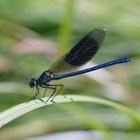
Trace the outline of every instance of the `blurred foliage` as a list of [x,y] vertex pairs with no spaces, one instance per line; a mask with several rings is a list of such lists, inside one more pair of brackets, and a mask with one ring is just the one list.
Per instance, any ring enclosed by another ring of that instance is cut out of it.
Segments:
[[[93,0],[88,0],[84,1],[80,0],[38,0],[26,0],[22,1],[16,0],[1,0],[0,2],[0,104],[1,102],[0,109],[2,111],[19,103],[24,102],[33,95],[35,90],[29,89],[28,84],[29,79],[33,76],[37,77],[53,63],[58,56],[60,56],[68,50],[84,35],[96,27],[103,27],[107,29],[106,36],[103,46],[97,54],[93,61],[97,63],[101,63],[118,58],[127,57],[133,58],[133,62],[112,67],[108,69],[114,77],[114,81],[120,84],[125,90],[125,97],[113,99],[107,95],[114,93],[116,89],[111,90],[109,94],[106,94],[105,89],[101,84],[84,76],[80,76],[60,81],[60,83],[65,83],[65,87],[61,94],[83,94],[105,98],[126,104],[139,113],[140,87],[140,61],[139,63],[140,55],[140,20],[139,16],[140,10],[140,0],[120,0],[116,1],[108,0],[103,1]],[[60,131],[83,129],[94,130],[99,130],[104,135],[104,139],[106,139],[112,135],[114,140],[121,139],[128,140],[128,136],[133,136],[133,140],[138,140],[140,135],[139,132],[140,128],[139,124],[135,124],[128,119],[124,114],[119,113],[115,110],[104,106],[82,103],[74,104],[59,105],[45,107],[29,113],[7,125],[2,131],[1,129],[0,139],[4,138],[9,139],[19,139],[31,136],[47,134]],[[29,129],[33,129],[34,125],[37,126],[35,133],[28,134],[21,132],[22,128]],[[1,86],[4,83],[15,84],[18,88],[13,89],[13,86]],[[102,126],[108,130],[106,131],[101,131],[97,126]],[[21,133],[16,137],[17,129]],[[37,49],[30,50],[31,47],[35,47]],[[42,131],[39,131],[40,127]],[[10,137],[6,137],[7,134]]]

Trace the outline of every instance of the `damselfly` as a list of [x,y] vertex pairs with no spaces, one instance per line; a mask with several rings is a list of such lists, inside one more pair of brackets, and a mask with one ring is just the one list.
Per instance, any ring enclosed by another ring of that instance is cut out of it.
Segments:
[[[39,94],[39,88],[45,88],[45,93],[47,89],[52,89],[53,91],[52,93],[46,102],[47,102],[50,98],[52,102],[56,96],[60,91],[63,87],[63,85],[61,84],[51,84],[50,82],[54,80],[59,80],[65,78],[74,76],[78,75],[92,71],[106,67],[113,65],[120,64],[118,63],[123,63],[131,61],[131,59],[129,58],[124,58],[107,62],[93,67],[82,70],[77,71],[73,71],[71,70],[73,70],[78,67],[83,65],[89,61],[96,53],[100,47],[104,40],[105,36],[105,30],[101,28],[97,28],[95,29],[89,33],[76,44],[69,52],[64,55],[53,64],[48,70],[44,71],[38,79],[32,78],[31,79],[29,83],[29,85],[31,88],[36,87],[36,93],[34,97],[31,99],[36,99],[36,98]],[[59,72],[64,72],[66,71],[72,71],[68,73],[61,73]]]

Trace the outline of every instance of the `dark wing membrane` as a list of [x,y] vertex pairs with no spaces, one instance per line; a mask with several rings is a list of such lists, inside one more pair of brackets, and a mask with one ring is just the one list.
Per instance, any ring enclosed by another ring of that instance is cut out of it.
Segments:
[[84,64],[88,62],[96,53],[103,42],[105,37],[105,30],[101,28],[96,28],[88,34],[82,39],[66,54],[56,61],[56,63],[49,68],[49,72],[50,71],[54,73],[57,73],[65,71],[71,70]]
[[67,55],[66,53],[65,55],[59,58],[48,70],[49,71],[54,73],[58,73],[66,71],[70,70],[69,71],[73,69],[74,69],[74,67],[70,65],[67,63],[66,64],[65,58]]

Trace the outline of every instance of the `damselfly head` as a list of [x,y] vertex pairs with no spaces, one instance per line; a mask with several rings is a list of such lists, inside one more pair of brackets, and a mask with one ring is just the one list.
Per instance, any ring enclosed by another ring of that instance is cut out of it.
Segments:
[[31,78],[30,83],[29,81],[29,86],[32,88],[37,85],[35,84],[37,83],[35,78]]

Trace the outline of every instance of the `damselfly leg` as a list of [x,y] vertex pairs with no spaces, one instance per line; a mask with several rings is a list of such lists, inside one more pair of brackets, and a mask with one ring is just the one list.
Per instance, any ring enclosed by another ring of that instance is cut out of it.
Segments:
[[36,86],[36,93],[32,98],[27,101],[27,102],[31,102],[29,101],[37,99],[39,100],[43,102],[45,102],[41,99],[39,98],[35,98],[39,95],[40,91],[39,93],[39,88],[40,87]]
[[[49,96],[49,98],[47,99],[46,104],[51,99],[51,102],[55,103],[53,100],[54,100],[55,97],[58,95],[58,93],[62,90],[63,86],[62,84],[48,84],[48,85],[43,85],[41,86],[42,88],[46,88],[45,92],[43,93],[46,94],[47,89],[53,89],[54,90],[52,94]],[[58,87],[61,87],[58,89]],[[44,95],[45,96],[45,95]],[[52,99],[51,98],[52,98]]]

